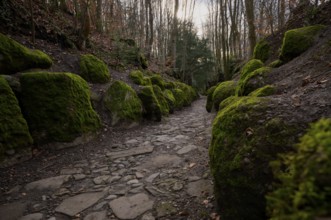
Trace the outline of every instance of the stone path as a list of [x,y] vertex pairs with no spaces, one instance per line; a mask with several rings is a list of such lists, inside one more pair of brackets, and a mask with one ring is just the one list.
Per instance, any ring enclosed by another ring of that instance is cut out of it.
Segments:
[[[208,147],[211,135],[211,123],[214,116],[205,112],[205,99],[203,98],[195,102],[189,107],[166,118],[161,122],[127,131],[129,133],[121,138],[114,140],[107,138],[107,133],[103,134],[102,138],[99,142],[98,152],[89,154],[85,159],[70,161],[70,156],[63,155],[69,161],[53,173],[54,175],[21,185],[16,186],[1,195],[0,215],[2,220],[10,220],[14,219],[33,220],[45,219],[54,220],[78,219],[91,220],[116,219],[137,219],[142,220],[165,219],[208,219],[213,210],[213,203],[212,182],[209,174],[208,159]],[[45,177],[48,169],[52,169],[51,165],[44,169]]]

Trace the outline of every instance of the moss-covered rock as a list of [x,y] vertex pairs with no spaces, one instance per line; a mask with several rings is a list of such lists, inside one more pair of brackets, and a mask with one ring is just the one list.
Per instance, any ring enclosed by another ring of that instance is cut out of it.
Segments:
[[216,87],[216,88],[213,94],[213,99],[212,97],[214,107],[216,111],[219,109],[219,105],[222,101],[231,96],[235,94],[237,82],[235,81],[226,81],[221,83]]
[[181,109],[184,105],[185,99],[185,95],[183,91],[180,89],[176,88],[172,90],[173,94],[175,98],[175,109]]
[[165,82],[161,76],[159,75],[154,74],[154,75],[150,77],[151,83],[154,85],[156,85],[160,87],[162,91],[163,90],[165,89]]
[[[269,214],[272,220],[286,219],[297,220],[327,219],[331,217],[331,192],[330,188],[331,184],[331,119],[322,119],[312,125],[306,134],[301,138],[300,143],[296,145],[296,150],[292,153],[284,154],[280,160],[273,162],[275,174],[281,182],[274,191],[267,197]],[[281,167],[287,168],[281,172]]]
[[56,142],[68,142],[85,133],[89,132],[93,132],[100,128],[101,123],[98,115],[92,108],[90,100],[90,91],[86,81],[79,76],[74,74],[68,73],[32,72],[23,74],[20,78],[21,86],[21,100],[23,113],[28,123],[32,136],[37,143]]
[[248,74],[254,71],[255,70],[260,68],[264,66],[263,62],[261,60],[255,59],[253,59],[249,61],[242,67],[241,72],[241,77],[245,77]]
[[183,91],[184,93],[184,106],[190,106],[190,105],[198,96],[197,92],[190,86],[184,83],[180,82],[175,82],[175,87]]
[[165,83],[165,88],[171,90],[176,88],[176,86],[175,82],[170,81]]
[[227,98],[220,103],[219,107],[219,111],[223,109],[229,105],[235,102],[236,102],[241,99],[241,97],[235,96],[231,96]]
[[165,98],[168,103],[169,109],[169,113],[173,113],[175,109],[176,100],[173,94],[170,90],[166,89],[163,92],[163,94]]
[[262,97],[269,96],[275,94],[276,90],[275,86],[271,85],[267,85],[254,91],[250,93],[249,92],[249,96],[258,97]]
[[207,97],[206,108],[207,112],[211,112],[213,108],[213,94],[217,86],[214,86],[210,87],[207,91]]
[[23,117],[22,113],[17,100],[13,92],[5,79],[0,75],[0,161],[3,157],[5,152],[8,150],[14,149],[15,150],[26,147],[32,143],[32,141],[26,121]]
[[253,58],[255,59],[262,60],[260,61],[264,62],[269,58],[270,46],[266,40],[264,39],[263,39],[257,43],[254,49]]
[[52,63],[53,63],[50,57],[44,53],[39,50],[31,50],[12,39],[7,37],[0,33],[0,72],[3,74],[12,74],[21,71],[34,68],[47,68],[51,67]]
[[277,68],[283,65],[284,64],[283,61],[282,61],[278,59],[274,61],[269,64],[268,66],[272,68]]
[[144,54],[142,53],[140,53],[139,56],[139,61],[140,65],[143,69],[147,69],[148,67],[148,61]]
[[105,83],[109,82],[111,78],[108,67],[103,61],[91,54],[85,54],[87,55],[82,55],[80,58],[80,67],[81,75],[86,81],[94,83]]
[[272,113],[278,105],[278,101],[265,98],[247,97],[231,98],[233,102],[229,103],[219,111],[213,123],[212,140],[209,151],[211,170],[214,180],[215,191],[216,199],[224,220],[233,219],[258,220],[266,219],[265,209],[266,205],[265,195],[268,191],[273,180],[273,173],[269,166],[269,162],[277,158],[278,153],[288,151],[296,140],[296,134],[299,124],[292,125],[286,120]]
[[236,89],[236,94],[239,96],[245,96],[257,89],[262,87],[266,84],[265,79],[267,75],[267,74],[271,72],[272,68],[268,67],[263,67],[258,69],[257,69],[245,75],[242,75],[238,83],[238,85]]
[[153,85],[153,87],[154,93],[160,105],[161,109],[161,111],[162,115],[167,116],[169,115],[169,107],[168,102],[165,97],[160,87],[156,85]]
[[139,122],[142,117],[142,104],[136,93],[130,86],[125,83],[121,81],[115,81],[108,89],[105,94],[104,99],[104,105],[109,112],[111,117],[111,122],[113,126],[119,123],[130,123]]
[[310,26],[291,30],[287,31],[284,36],[280,54],[280,58],[283,62],[287,62],[291,60],[299,55],[305,51],[310,47],[311,47],[314,42],[315,37],[321,30],[325,28],[325,26],[321,25],[317,25],[313,26]]
[[140,85],[146,86],[151,85],[151,81],[149,77],[145,77],[143,73],[139,70],[133,70],[135,71],[131,71],[129,75],[130,78],[135,84]]
[[161,121],[162,116],[162,112],[161,107],[155,94],[152,86],[143,86],[138,93],[138,97],[139,97],[143,104],[144,111],[143,114],[144,117],[150,120]]

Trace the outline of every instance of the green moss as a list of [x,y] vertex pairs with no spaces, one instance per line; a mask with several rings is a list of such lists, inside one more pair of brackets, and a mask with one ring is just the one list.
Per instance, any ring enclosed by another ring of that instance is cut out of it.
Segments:
[[109,82],[111,77],[109,71],[108,67],[103,61],[91,54],[86,54],[88,55],[82,55],[80,58],[80,65],[81,75],[83,78],[89,82],[96,83],[105,83]]
[[245,75],[242,75],[238,83],[238,85],[236,89],[236,94],[239,96],[245,96],[257,89],[265,85],[265,78],[268,73],[273,69],[269,67],[263,67],[258,69],[257,69]]
[[145,85],[143,86],[151,85],[151,82],[150,78],[146,77],[145,78],[142,72],[138,70],[133,70],[135,71],[131,71],[129,75],[130,78],[135,84],[140,85]]
[[44,53],[38,50],[31,50],[24,46],[0,33],[0,70],[2,74],[12,74],[21,71],[33,68],[49,68],[53,63],[50,57]]
[[218,86],[214,86],[210,87],[207,91],[207,97],[206,108],[207,112],[211,112],[213,108],[213,94],[215,90],[217,87]]
[[258,97],[262,97],[269,96],[275,94],[276,90],[275,86],[271,85],[267,85],[254,91],[250,93],[249,92],[249,96]]
[[185,96],[184,92],[180,89],[175,88],[175,89],[172,90],[173,94],[175,98],[175,109],[180,109],[184,106]]
[[227,98],[235,94],[237,82],[235,81],[227,81],[220,83],[215,90],[213,94],[213,101],[214,107],[217,111],[220,103]]
[[86,132],[93,132],[100,128],[101,123],[98,115],[92,108],[90,100],[90,91],[86,81],[77,75],[69,73],[34,72],[33,72],[23,74],[20,78],[22,92],[21,93],[21,102],[24,115],[29,125],[32,136],[38,143],[55,141],[66,142],[71,141]]
[[170,90],[166,89],[163,92],[163,94],[168,104],[169,108],[169,113],[173,113],[175,108],[176,100],[173,94]]
[[143,69],[147,69],[148,67],[148,61],[144,54],[142,53],[139,54],[139,59],[140,65]]
[[167,116],[169,115],[169,107],[168,102],[165,97],[160,87],[156,85],[153,85],[153,87],[154,93],[160,105],[162,115]]
[[241,77],[244,77],[255,70],[260,68],[264,66],[263,62],[261,60],[255,59],[251,59],[253,60],[248,61],[243,67],[241,71]]
[[176,88],[176,86],[175,82],[170,81],[165,83],[165,88],[171,90]]
[[268,66],[272,68],[277,68],[283,65],[283,61],[282,61],[278,59],[279,60],[276,60],[270,63]]
[[180,82],[175,82],[175,87],[183,91],[184,93],[183,98],[184,96],[184,106],[190,106],[190,105],[198,96],[197,92],[190,86],[184,83]]
[[6,80],[0,75],[0,161],[3,157],[5,151],[12,149],[17,149],[26,147],[32,143],[32,139],[30,135],[26,121],[23,117],[22,113],[17,100],[14,94]]
[[151,83],[154,85],[156,85],[160,87],[162,91],[163,90],[165,89],[165,83],[163,79],[160,75],[155,75],[154,73],[154,75],[150,77]]
[[287,31],[283,39],[283,43],[281,49],[280,58],[283,62],[287,62],[291,60],[299,55],[308,49],[313,44],[315,36],[323,29],[326,27],[322,25],[316,25],[314,26],[310,26],[291,30]]
[[148,119],[151,120],[161,121],[162,116],[162,112],[161,107],[155,94],[152,86],[143,86],[139,92],[138,91],[138,96],[142,102],[143,103],[144,113],[143,111],[143,116]]
[[213,123],[212,140],[209,151],[211,170],[214,179],[215,193],[217,202],[223,219],[240,219],[255,220],[266,219],[265,212],[265,196],[273,179],[273,175],[271,169],[268,165],[270,161],[276,158],[277,154],[290,149],[295,140],[296,125],[292,126],[285,120],[275,117],[265,117],[261,121],[261,115],[266,115],[268,111],[273,111],[276,104],[271,100],[265,98],[247,97],[230,97],[231,102],[226,105],[219,112]]
[[[299,220],[303,220],[326,219],[331,216],[331,163],[331,119],[322,119],[313,124],[306,134],[300,139],[300,143],[296,145],[295,152],[283,154],[280,160],[273,162],[275,174],[281,182],[273,192],[267,196],[268,208],[272,220],[284,219]],[[280,167],[286,167],[282,171]]]
[[268,43],[265,39],[264,39],[257,43],[254,49],[253,57],[254,59],[258,59],[264,62],[269,58],[269,53],[270,47]]
[[142,104],[136,93],[130,86],[125,83],[121,81],[115,81],[108,89],[104,97],[104,104],[106,108],[110,113],[112,126],[119,123],[126,123],[139,122],[142,117]]
[[223,109],[229,105],[241,99],[241,97],[235,96],[231,96],[227,98],[222,101],[219,105],[219,111]]

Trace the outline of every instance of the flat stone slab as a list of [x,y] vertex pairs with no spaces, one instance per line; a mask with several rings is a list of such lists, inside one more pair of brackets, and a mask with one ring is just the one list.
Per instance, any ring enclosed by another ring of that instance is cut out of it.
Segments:
[[43,218],[43,214],[41,213],[35,213],[31,214],[21,217],[19,220],[42,220]]
[[1,220],[14,220],[18,219],[23,216],[23,212],[24,213],[27,206],[25,203],[21,203],[17,202],[18,203],[13,203],[0,206],[0,214]]
[[187,145],[182,148],[176,152],[180,155],[185,154],[189,152],[198,148],[196,145],[189,144],[191,145]]
[[69,216],[74,216],[84,210],[88,208],[98,202],[105,194],[105,192],[100,192],[96,193],[86,193],[77,195],[64,200],[55,210],[57,212],[65,214]]
[[25,189],[28,190],[41,190],[39,191],[46,190],[55,190],[61,187],[61,185],[69,180],[70,176],[71,175],[60,175],[62,176],[58,176],[44,179],[29,183],[25,186]]
[[179,166],[180,164],[183,160],[179,157],[175,155],[166,154],[162,154],[152,158],[147,162],[141,165],[142,167],[147,168],[153,167],[154,168],[160,168],[168,166],[172,167]]
[[109,219],[107,217],[107,212],[105,211],[102,211],[98,212],[94,212],[87,215],[84,219],[85,220],[105,220]]
[[113,211],[116,216],[121,219],[134,219],[145,212],[153,208],[154,201],[153,203],[153,201],[149,199],[147,195],[143,193],[139,193],[130,197],[121,197],[110,202],[109,205],[110,207]]
[[122,151],[112,152],[107,154],[107,156],[111,158],[111,159],[115,159],[125,157],[139,155],[153,152],[154,148],[153,146],[139,146],[141,147],[136,147],[132,149]]
[[187,188],[187,193],[192,196],[194,196],[200,198],[206,197],[213,194],[213,188],[211,184],[208,180],[201,180],[197,181],[188,183]]

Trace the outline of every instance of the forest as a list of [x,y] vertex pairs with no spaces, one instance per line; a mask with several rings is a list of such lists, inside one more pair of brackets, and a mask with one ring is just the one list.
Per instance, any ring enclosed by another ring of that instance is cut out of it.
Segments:
[[4,220],[72,220],[104,220],[108,219],[165,220],[328,220],[331,216],[331,5],[330,0],[45,0],[1,0],[0,8],[0,218]]

